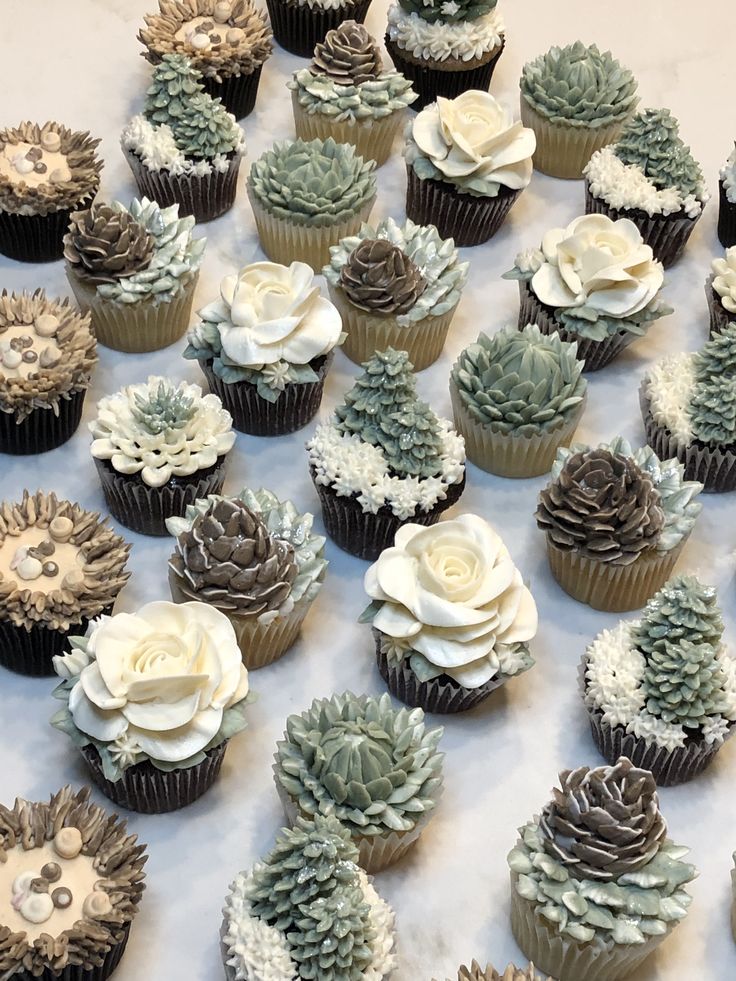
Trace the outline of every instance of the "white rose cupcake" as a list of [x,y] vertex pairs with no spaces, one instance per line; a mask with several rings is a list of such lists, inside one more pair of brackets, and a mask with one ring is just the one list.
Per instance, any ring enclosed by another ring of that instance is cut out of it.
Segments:
[[373,601],[360,619],[373,625],[379,669],[391,692],[405,703],[432,712],[452,713],[472,709],[510,678],[530,668],[534,662],[527,643],[536,635],[538,619],[536,605],[500,537],[482,517],[467,513],[429,528],[409,523],[397,532],[394,546],[383,551],[365,575],[364,588]]
[[710,315],[710,330],[711,336],[717,332],[725,329],[730,322],[736,321],[736,245],[726,249],[724,256],[712,260],[712,274],[707,280],[705,286]]
[[143,813],[163,813],[191,804],[211,786],[220,771],[228,740],[246,727],[245,707],[248,702],[248,672],[242,663],[236,634],[226,616],[205,603],[152,602],[135,612],[102,617],[90,624],[85,637],[72,638],[71,653],[53,658],[56,672],[63,680],[54,693],[65,704],[50,723],[71,738],[86,760],[92,780],[116,805]]

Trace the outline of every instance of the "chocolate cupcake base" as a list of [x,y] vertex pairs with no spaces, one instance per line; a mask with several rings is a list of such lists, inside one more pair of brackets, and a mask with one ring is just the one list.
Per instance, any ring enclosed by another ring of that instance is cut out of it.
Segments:
[[[40,622],[33,624],[29,630],[22,626],[17,626],[8,620],[0,619],[0,665],[18,674],[33,677],[54,677],[53,657],[67,653],[67,641],[70,636],[82,636],[86,633],[90,620],[85,618],[76,623],[71,624],[68,630],[64,631],[51,628]],[[98,616],[111,615],[114,607],[110,606],[100,610]]]
[[291,53],[308,59],[313,56],[316,44],[323,41],[328,31],[339,27],[344,20],[352,19],[359,23],[364,23],[371,0],[361,0],[345,2],[335,9],[323,9],[317,6],[311,8],[306,1],[302,4],[292,0],[267,0],[267,6],[274,39],[281,47]]
[[214,171],[203,176],[187,175],[175,175],[165,170],[155,171],[146,167],[140,157],[133,150],[124,150],[125,154],[135,178],[141,195],[157,202],[163,208],[178,203],[180,217],[193,215],[198,222],[205,222],[216,218],[228,211],[234,205],[241,156],[235,153],[231,154],[228,171],[224,172]]
[[706,280],[705,287],[706,297],[708,305],[710,317],[710,336],[725,329],[730,322],[736,322],[736,312],[730,314],[723,306],[720,295],[713,289],[713,282],[714,276],[712,275]]
[[64,444],[72,437],[79,427],[86,393],[86,388],[73,393],[67,398],[60,398],[58,405],[58,414],[51,408],[34,408],[22,422],[17,423],[14,414],[0,411],[0,453],[15,455],[34,455],[52,450]]
[[263,66],[259,65],[251,74],[241,74],[222,76],[222,81],[218,82],[215,78],[204,76],[201,81],[205,91],[213,98],[220,98],[226,110],[234,115],[237,120],[247,117],[254,109]]
[[724,248],[728,248],[736,244],[736,203],[729,200],[722,180],[719,180],[719,211],[717,232],[719,241]]
[[25,262],[46,262],[58,260],[63,256],[63,239],[68,229],[72,211],[85,210],[92,202],[93,194],[84,198],[72,209],[60,209],[44,215],[22,215],[0,210],[0,253],[14,260]]

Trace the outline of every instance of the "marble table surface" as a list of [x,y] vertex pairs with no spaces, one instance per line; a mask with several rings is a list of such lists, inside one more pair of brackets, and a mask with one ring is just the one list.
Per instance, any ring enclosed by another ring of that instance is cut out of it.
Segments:
[[[502,965],[523,959],[510,933],[507,858],[518,827],[543,805],[560,769],[602,762],[592,744],[576,683],[578,663],[589,640],[618,617],[592,611],[566,597],[548,572],[543,540],[531,516],[544,478],[516,482],[492,477],[469,465],[468,486],[459,508],[485,515],[504,536],[539,605],[541,628],[532,648],[538,664],[474,712],[445,722],[446,792],[436,815],[410,856],[377,878],[378,889],[396,909],[400,958],[396,981],[444,979],[472,957]],[[130,816],[131,827],[149,846],[148,889],[116,981],[221,978],[218,939],[222,902],[230,879],[268,851],[282,818],[269,764],[287,715],[334,691],[383,692],[368,628],[355,622],[364,605],[362,579],[366,566],[328,543],[329,575],[299,642],[286,658],[251,677],[259,698],[250,711],[250,728],[230,745],[220,780],[202,800],[173,816]],[[493,78],[492,93],[516,107],[521,64],[550,46],[582,39],[611,49],[638,76],[642,105],[671,107],[713,190],[736,134],[733,47],[736,5],[720,0],[701,0],[696,9],[680,0],[619,0],[616,5],[585,0],[500,0],[507,23],[507,47]],[[2,125],[52,118],[99,136],[105,165],[100,196],[128,201],[136,189],[117,142],[125,121],[139,109],[149,74],[135,33],[154,0],[4,0]],[[689,846],[699,871],[690,915],[633,981],[688,978],[713,981],[736,977],[736,949],[729,928],[731,854],[736,846],[734,788],[736,745],[726,745],[708,773],[690,785],[660,792],[672,838]],[[493,332],[517,318],[517,286],[500,278],[520,248],[537,244],[546,228],[565,224],[583,210],[583,184],[535,175],[500,232],[488,245],[464,251],[471,264],[469,281],[442,358],[417,379],[421,392],[443,416],[449,414],[448,372],[458,352],[482,330]],[[636,394],[643,371],[665,352],[697,348],[707,336],[708,315],[702,286],[716,252],[717,198],[706,209],[684,258],[666,276],[666,296],[676,311],[630,348],[613,366],[590,378],[589,401],[577,436],[592,442],[621,433],[638,445],[644,438]],[[93,509],[104,509],[85,429],[98,397],[153,373],[202,382],[197,364],[182,360],[183,342],[151,355],[122,355],[102,348],[81,428],[65,447],[39,457],[0,457],[0,498],[17,500],[24,487],[54,490]],[[3,671],[0,680],[0,769],[3,801],[43,798],[66,782],[84,783],[84,772],[70,743],[50,726],[52,680],[26,679]],[[238,435],[225,488],[267,486],[305,510],[317,507],[302,448],[312,427],[293,436],[267,440]],[[727,640],[735,647],[736,496],[709,497],[680,565],[719,587],[727,621]],[[242,179],[234,210],[200,230],[209,240],[195,304],[214,299],[221,276],[262,257]],[[294,131],[286,80],[303,62],[278,49],[264,70],[256,111],[244,121],[249,161]],[[130,611],[152,598],[168,598],[166,567],[171,542],[127,534],[133,542],[130,580],[117,608]],[[0,287],[15,290],[43,287],[52,295],[69,295],[62,262],[27,267],[0,257]],[[398,148],[381,172],[375,216],[404,217],[405,173]],[[339,353],[327,381],[322,414],[327,416],[351,382],[357,368]],[[384,36],[386,0],[374,0],[367,22],[374,36]]]

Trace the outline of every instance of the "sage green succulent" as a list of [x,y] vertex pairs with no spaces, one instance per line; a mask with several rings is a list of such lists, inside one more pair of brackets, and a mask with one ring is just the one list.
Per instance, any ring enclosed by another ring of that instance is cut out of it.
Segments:
[[637,83],[630,71],[620,65],[610,52],[601,53],[596,45],[587,46],[579,41],[565,47],[553,47],[524,66],[520,83],[522,97],[537,112],[551,121],[574,126],[601,127],[626,118],[637,104]]
[[718,331],[694,354],[694,364],[697,380],[708,380],[720,375],[729,378],[736,378],[736,322],[728,324],[722,331]]
[[289,936],[292,958],[298,966],[301,978],[319,981],[362,981],[373,960],[373,954],[370,944],[373,934],[369,918],[370,907],[358,882],[336,890],[327,898],[321,898],[301,906],[295,929]]
[[715,588],[702,584],[696,576],[682,574],[672,578],[650,599],[646,606],[634,636],[634,644],[647,657],[685,640],[695,645],[706,644],[719,647],[724,628]]
[[615,154],[624,164],[638,166],[658,189],[677,188],[682,198],[692,196],[702,201],[706,192],[702,170],[679,135],[679,123],[668,109],[643,109],[627,121],[618,139],[612,148]]
[[336,123],[346,121],[380,120],[404,109],[419,98],[412,88],[412,82],[402,74],[394,71],[385,72],[373,79],[356,84],[339,84],[330,76],[315,73],[309,67],[297,71],[287,83],[288,88],[295,93],[300,106],[309,114],[326,116]]
[[408,14],[415,14],[422,19],[430,23],[440,22],[445,23],[458,23],[475,20],[485,15],[495,8],[498,0],[454,0],[450,3],[445,0],[399,0],[400,5]]
[[148,396],[135,392],[135,405],[132,409],[133,416],[150,434],[157,435],[172,430],[183,429],[196,414],[197,408],[193,400],[171,382],[161,381],[155,393]]
[[477,341],[463,351],[452,369],[451,378],[461,402],[474,420],[495,432],[525,435],[538,434],[560,427],[578,410],[585,396],[587,383],[582,373],[584,362],[577,359],[577,344],[561,341],[559,334],[543,335],[537,326],[529,324],[521,331],[507,327],[491,337],[481,332]]
[[724,691],[725,677],[722,664],[715,647],[707,643],[694,643],[682,638],[677,644],[666,644],[664,649],[655,651],[648,657],[642,680],[642,689],[645,695],[647,712],[669,724],[679,724],[686,728],[701,728],[710,718],[723,714],[727,708],[727,699]]
[[357,213],[376,195],[375,162],[365,160],[356,153],[352,145],[336,143],[331,137],[324,141],[317,139],[307,142],[300,140],[277,143],[253,163],[248,180],[248,189],[267,211],[279,218],[306,225],[329,225],[338,223]]

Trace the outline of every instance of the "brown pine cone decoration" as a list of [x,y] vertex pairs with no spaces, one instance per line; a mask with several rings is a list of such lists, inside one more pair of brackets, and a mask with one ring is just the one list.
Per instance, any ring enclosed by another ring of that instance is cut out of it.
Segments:
[[559,475],[541,492],[536,515],[538,526],[547,532],[552,542],[563,550],[573,550],[589,558],[620,565],[627,565],[635,561],[640,553],[655,546],[663,527],[665,518],[660,495],[650,476],[629,457],[599,448],[575,453],[568,458]]
[[399,315],[409,311],[428,285],[419,268],[401,249],[384,239],[365,239],[354,249],[341,271],[340,284],[350,300],[355,306],[373,313],[389,315]]
[[213,503],[207,511],[194,519],[191,529],[179,535],[175,554],[171,560],[172,568],[184,582],[185,591],[193,594],[192,598],[209,603],[221,610],[252,618],[280,608],[289,596],[298,571],[293,545],[271,535],[261,517],[240,501],[224,499]]
[[127,211],[117,211],[106,205],[92,205],[90,209],[72,214],[69,229],[64,239],[64,255],[76,274],[90,284],[113,283],[146,268],[150,263],[154,248],[154,240],[144,227],[134,220]]
[[458,973],[457,981],[542,981],[531,964],[526,969],[519,968],[510,963],[502,974],[489,965],[484,970],[475,959],[470,967],[462,966]]
[[574,878],[608,881],[641,868],[655,856],[666,835],[667,827],[660,810],[654,778],[649,771],[637,768],[625,757],[620,757],[615,766],[603,766],[593,769],[583,767],[560,773],[561,789],[553,789],[554,799],[544,808],[539,824],[546,852],[564,864]]
[[379,49],[365,27],[352,20],[346,20],[336,29],[328,31],[324,41],[316,45],[313,60],[310,69],[313,74],[325,75],[337,85],[357,85],[380,76],[382,68],[382,61]]

